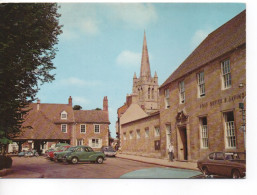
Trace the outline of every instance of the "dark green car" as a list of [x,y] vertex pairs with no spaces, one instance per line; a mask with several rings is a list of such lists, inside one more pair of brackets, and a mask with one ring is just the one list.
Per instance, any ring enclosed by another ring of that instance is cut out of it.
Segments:
[[60,152],[55,152],[54,155],[54,161],[57,162],[61,162],[65,160],[64,156],[66,156],[64,155],[75,150],[77,146],[73,146],[75,147],[71,147],[64,151]]
[[105,154],[101,152],[94,152],[92,148],[88,146],[77,146],[73,151],[69,152],[64,155],[65,158],[68,163],[76,164],[79,162],[95,162],[99,164],[102,164],[105,159],[106,161]]

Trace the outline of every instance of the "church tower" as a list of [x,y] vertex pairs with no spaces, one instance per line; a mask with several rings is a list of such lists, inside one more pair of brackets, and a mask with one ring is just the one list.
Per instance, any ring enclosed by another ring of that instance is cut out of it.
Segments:
[[158,77],[156,71],[154,77],[151,76],[151,72],[149,60],[146,38],[145,32],[144,31],[144,36],[142,52],[141,66],[139,79],[138,77],[137,79],[136,73],[134,74],[133,81],[133,95],[137,95],[137,102],[145,112],[149,114],[151,113],[159,110],[159,98],[158,87],[159,89],[158,81]]

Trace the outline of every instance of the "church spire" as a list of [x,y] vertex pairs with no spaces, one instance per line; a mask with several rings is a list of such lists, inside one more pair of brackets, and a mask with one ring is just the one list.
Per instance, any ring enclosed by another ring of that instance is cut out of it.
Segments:
[[145,31],[144,32],[144,37],[143,46],[142,53],[141,66],[140,77],[144,76],[149,77],[151,77],[150,65],[149,60],[147,45]]

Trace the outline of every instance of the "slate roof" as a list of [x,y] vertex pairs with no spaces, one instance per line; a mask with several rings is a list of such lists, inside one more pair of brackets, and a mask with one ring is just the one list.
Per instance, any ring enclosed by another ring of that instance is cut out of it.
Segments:
[[108,113],[107,111],[97,110],[74,110],[74,112],[75,122],[80,123],[110,123]]
[[174,81],[185,75],[202,66],[209,62],[230,51],[237,48],[242,45],[246,43],[246,10],[245,10],[239,14],[223,25],[208,35],[206,39],[189,55],[186,59],[169,77],[161,86],[161,88]]

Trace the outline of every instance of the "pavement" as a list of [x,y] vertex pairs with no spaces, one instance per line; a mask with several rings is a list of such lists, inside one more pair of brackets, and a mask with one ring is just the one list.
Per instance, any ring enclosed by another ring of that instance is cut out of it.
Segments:
[[[122,159],[126,159],[139,162],[147,163],[155,165],[167,167],[172,168],[186,169],[189,170],[200,171],[197,167],[197,163],[191,162],[187,162],[177,161],[169,162],[168,159],[163,159],[146,157],[119,153],[115,157]],[[44,178],[44,174],[43,173],[35,172],[34,169],[28,170],[28,168],[20,169],[13,167],[14,168],[0,170],[0,178]]]
[[167,167],[175,168],[186,169],[195,170],[199,171],[199,169],[197,167],[197,163],[192,162],[180,161],[176,161],[176,160],[172,162],[168,161],[168,159],[164,159],[154,158],[140,156],[124,154],[120,153],[119,152],[116,156],[116,157],[126,159],[132,160],[140,162],[143,162],[151,164],[164,166]]

